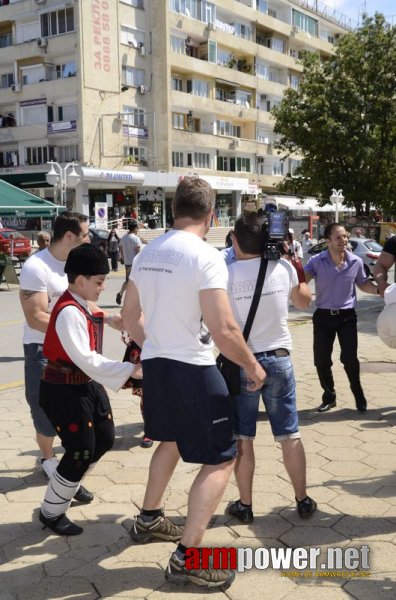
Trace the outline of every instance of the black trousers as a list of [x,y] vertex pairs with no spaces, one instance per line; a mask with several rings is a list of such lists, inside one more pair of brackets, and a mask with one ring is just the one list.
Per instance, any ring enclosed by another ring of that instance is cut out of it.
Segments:
[[360,365],[357,355],[358,344],[357,329],[357,316],[354,309],[344,310],[337,315],[331,315],[328,310],[317,309],[313,316],[313,340],[314,362],[323,391],[322,400],[326,404],[335,401],[336,395],[332,370],[332,356],[334,341],[337,334],[341,350],[340,359],[344,366],[353,395],[357,401],[364,399],[364,393],[360,381]]
[[103,386],[93,381],[80,385],[55,384],[41,381],[40,388],[40,404],[59,436],[65,452],[57,468],[60,475],[71,482],[80,482],[90,464],[96,462],[113,446],[115,435],[113,419],[109,398]]

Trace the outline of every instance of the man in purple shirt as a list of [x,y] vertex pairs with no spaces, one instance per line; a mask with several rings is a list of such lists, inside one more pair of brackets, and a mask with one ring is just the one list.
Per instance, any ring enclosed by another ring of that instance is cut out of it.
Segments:
[[358,340],[357,335],[357,316],[355,311],[356,299],[356,285],[364,292],[376,294],[378,289],[365,275],[362,259],[347,250],[348,236],[345,228],[334,222],[326,227],[324,234],[328,246],[326,250],[311,258],[304,268],[307,283],[314,278],[316,291],[316,310],[313,316],[313,340],[314,360],[320,383],[323,389],[322,403],[317,411],[324,412],[336,406],[336,395],[331,367],[333,363],[331,359],[335,337],[337,335],[341,350],[340,359],[344,366],[356,404],[357,410],[364,413],[368,407],[360,381],[360,365],[357,355]]

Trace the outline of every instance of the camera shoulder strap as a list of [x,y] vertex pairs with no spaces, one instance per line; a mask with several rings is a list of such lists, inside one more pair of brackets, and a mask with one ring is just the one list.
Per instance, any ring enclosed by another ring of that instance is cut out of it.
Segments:
[[262,290],[265,278],[267,268],[268,264],[268,260],[262,257],[253,297],[249,312],[244,328],[243,332],[243,336],[246,342],[248,340],[257,309],[261,295]]

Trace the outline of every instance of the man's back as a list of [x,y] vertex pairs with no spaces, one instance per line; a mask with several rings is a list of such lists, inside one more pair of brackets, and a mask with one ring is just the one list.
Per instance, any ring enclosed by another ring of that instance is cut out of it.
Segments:
[[[248,346],[255,352],[261,352],[279,348],[285,348],[291,351],[291,337],[287,325],[289,301],[292,288],[298,284],[297,275],[293,266],[285,260],[269,261],[261,297],[248,341]],[[231,306],[235,317],[242,330],[244,327],[252,301],[258,274],[261,258],[255,258],[247,260],[240,260],[228,266],[229,275],[228,290]]]
[[133,233],[128,233],[123,236],[121,240],[121,245],[123,252],[123,256],[125,265],[132,265],[135,258],[137,254],[137,250],[141,247],[141,242],[138,236]]
[[172,230],[151,242],[138,256],[133,265],[132,278],[139,292],[140,301],[145,317],[145,333],[146,337],[143,349],[143,358],[165,357],[193,364],[214,364],[212,349],[213,345],[202,322],[199,295],[200,290],[215,288],[226,289],[227,271],[223,260],[219,252],[207,244],[195,234],[180,230]]

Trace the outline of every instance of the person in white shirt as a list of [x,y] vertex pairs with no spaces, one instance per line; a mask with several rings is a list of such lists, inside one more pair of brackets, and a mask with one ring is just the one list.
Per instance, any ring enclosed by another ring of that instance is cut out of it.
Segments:
[[133,383],[130,379],[136,367],[130,362],[121,362],[108,359],[102,356],[104,314],[101,310],[93,312],[90,303],[95,303],[105,286],[105,278],[109,271],[108,258],[99,247],[84,244],[70,251],[64,268],[68,281],[68,288],[58,300],[51,314],[44,342],[43,352],[48,361],[43,373],[40,388],[40,404],[60,438],[65,452],[49,482],[39,516],[41,523],[59,535],[78,535],[84,530],[68,519],[65,513],[71,502],[81,488],[81,480],[91,466],[97,462],[114,444],[114,424],[109,398],[103,386],[107,386],[116,391]]
[[303,260],[303,250],[301,245],[294,237],[294,231],[292,228],[288,228],[287,241],[290,255],[296,255],[299,259]]
[[311,248],[313,247],[314,243],[310,236],[309,230],[308,232],[307,230],[304,234],[301,244],[303,252],[303,260],[304,264],[308,261],[309,257],[310,257],[308,253]]
[[[176,583],[190,582],[206,587],[224,588],[231,584],[234,573],[209,569],[187,569],[185,564],[186,548],[199,546],[208,523],[221,498],[233,468],[236,451],[232,428],[232,404],[225,382],[216,366],[213,352],[214,342],[225,356],[245,368],[251,390],[260,388],[266,376],[246,344],[231,312],[227,294],[227,270],[221,254],[203,240],[210,227],[215,201],[213,190],[207,182],[197,177],[186,177],[178,184],[173,202],[174,229],[150,242],[134,260],[122,314],[123,322],[129,334],[142,348],[144,411],[146,435],[160,442],[152,458],[143,505],[130,533],[135,542],[144,542],[154,539],[180,542],[171,557],[165,573],[166,580]],[[163,496],[180,456],[186,462],[203,464],[190,489],[186,524],[183,530],[164,515],[161,508]],[[144,317],[144,332],[138,326]]]
[[121,288],[120,292],[117,293],[116,298],[116,303],[121,306],[122,300],[122,296],[126,289],[133,262],[136,256],[141,250],[142,243],[140,239],[137,235],[138,227],[138,222],[135,220],[128,220],[128,227],[129,233],[124,235],[121,239],[120,244],[121,261],[125,264],[125,273],[126,277]]
[[[300,437],[296,404],[296,388],[290,355],[292,344],[287,322],[290,299],[297,308],[304,309],[310,305],[311,293],[306,283],[302,263],[290,257],[290,262],[284,258],[269,261],[259,302],[247,343],[268,376],[260,390],[248,390],[246,373],[241,369],[241,393],[235,397],[234,410],[234,432],[238,442],[238,456],[235,466],[235,476],[240,496],[239,500],[230,502],[225,512],[245,523],[253,522],[252,499],[255,460],[253,443],[255,438],[260,396],[262,397],[275,440],[281,444],[284,464],[293,486],[299,517],[304,518],[311,516],[316,509],[316,502],[306,495],[306,466],[304,449]],[[233,243],[237,260],[229,266],[228,292],[232,311],[242,331],[248,316],[262,259],[261,252],[263,245],[263,220],[255,212],[239,216],[234,226]]]

